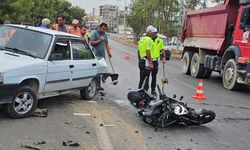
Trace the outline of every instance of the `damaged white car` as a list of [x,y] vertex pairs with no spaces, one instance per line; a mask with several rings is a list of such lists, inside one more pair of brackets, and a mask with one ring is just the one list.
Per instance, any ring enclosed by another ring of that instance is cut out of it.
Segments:
[[50,97],[67,93],[73,90],[80,90],[80,94],[83,99],[93,99],[97,92],[97,77],[101,74],[107,75],[107,65],[104,59],[98,60],[87,43],[80,37],[65,33],[36,27],[19,25],[6,25],[1,27],[0,28],[0,104],[4,104],[5,109],[12,118],[21,118],[26,117],[32,114],[36,108],[38,100],[46,97]]

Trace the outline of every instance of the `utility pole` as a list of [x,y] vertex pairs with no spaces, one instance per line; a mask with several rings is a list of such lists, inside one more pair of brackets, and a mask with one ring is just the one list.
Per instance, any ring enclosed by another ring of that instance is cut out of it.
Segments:
[[126,0],[125,0],[124,13],[124,32],[126,35]]
[[176,47],[178,51],[179,49],[180,39],[179,41],[181,33],[179,32],[181,32],[180,27],[181,29],[181,19],[182,21],[181,17],[182,19],[183,10],[183,6],[184,0],[180,0],[179,5],[179,10],[178,25],[178,30],[177,43],[177,47]]

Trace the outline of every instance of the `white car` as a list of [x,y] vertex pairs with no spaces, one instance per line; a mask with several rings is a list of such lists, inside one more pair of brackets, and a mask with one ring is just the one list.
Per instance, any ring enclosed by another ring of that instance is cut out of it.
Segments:
[[[163,48],[165,51],[166,60],[170,60],[171,54],[171,49],[169,45],[168,46],[168,41],[166,36],[161,34],[156,35],[163,40],[164,48]],[[161,56],[162,58],[162,53]]]
[[105,74],[107,71],[107,65],[104,59],[98,60],[87,43],[80,37],[66,33],[36,27],[19,25],[7,25],[0,27],[0,104],[5,104],[7,112],[12,118],[21,118],[26,117],[32,114],[36,108],[38,99],[64,94],[76,89],[80,90],[81,97],[84,99],[93,99],[97,92],[97,77],[101,74]]

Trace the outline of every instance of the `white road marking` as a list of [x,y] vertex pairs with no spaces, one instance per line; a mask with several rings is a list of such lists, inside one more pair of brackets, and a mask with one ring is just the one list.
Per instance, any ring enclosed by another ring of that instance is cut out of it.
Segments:
[[98,139],[99,149],[106,150],[113,150],[113,145],[112,145],[108,134],[106,128],[100,126],[100,125],[103,121],[101,119],[95,118],[97,119],[94,119],[96,131],[97,137]]
[[172,79],[174,80],[181,84],[182,84],[192,89],[196,90],[196,88],[185,83],[175,78],[176,79]]

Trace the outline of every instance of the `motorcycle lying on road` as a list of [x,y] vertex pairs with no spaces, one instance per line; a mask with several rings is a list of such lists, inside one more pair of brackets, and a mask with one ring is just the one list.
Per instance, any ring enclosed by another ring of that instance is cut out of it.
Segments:
[[162,91],[159,86],[158,84],[157,86],[159,93],[159,99],[157,99],[150,94],[143,88],[136,91],[130,91],[127,95],[127,97],[130,102],[135,108],[139,109],[138,113],[144,122],[155,127],[156,127],[156,132],[158,128],[164,128],[175,123],[179,124],[188,125],[199,125],[208,123],[214,120],[216,115],[213,111],[205,109],[194,109],[190,107],[187,106],[187,103],[182,102],[183,96],[177,99],[176,94],[172,97],[167,96],[164,91],[164,86],[168,81],[166,80],[162,82]]

